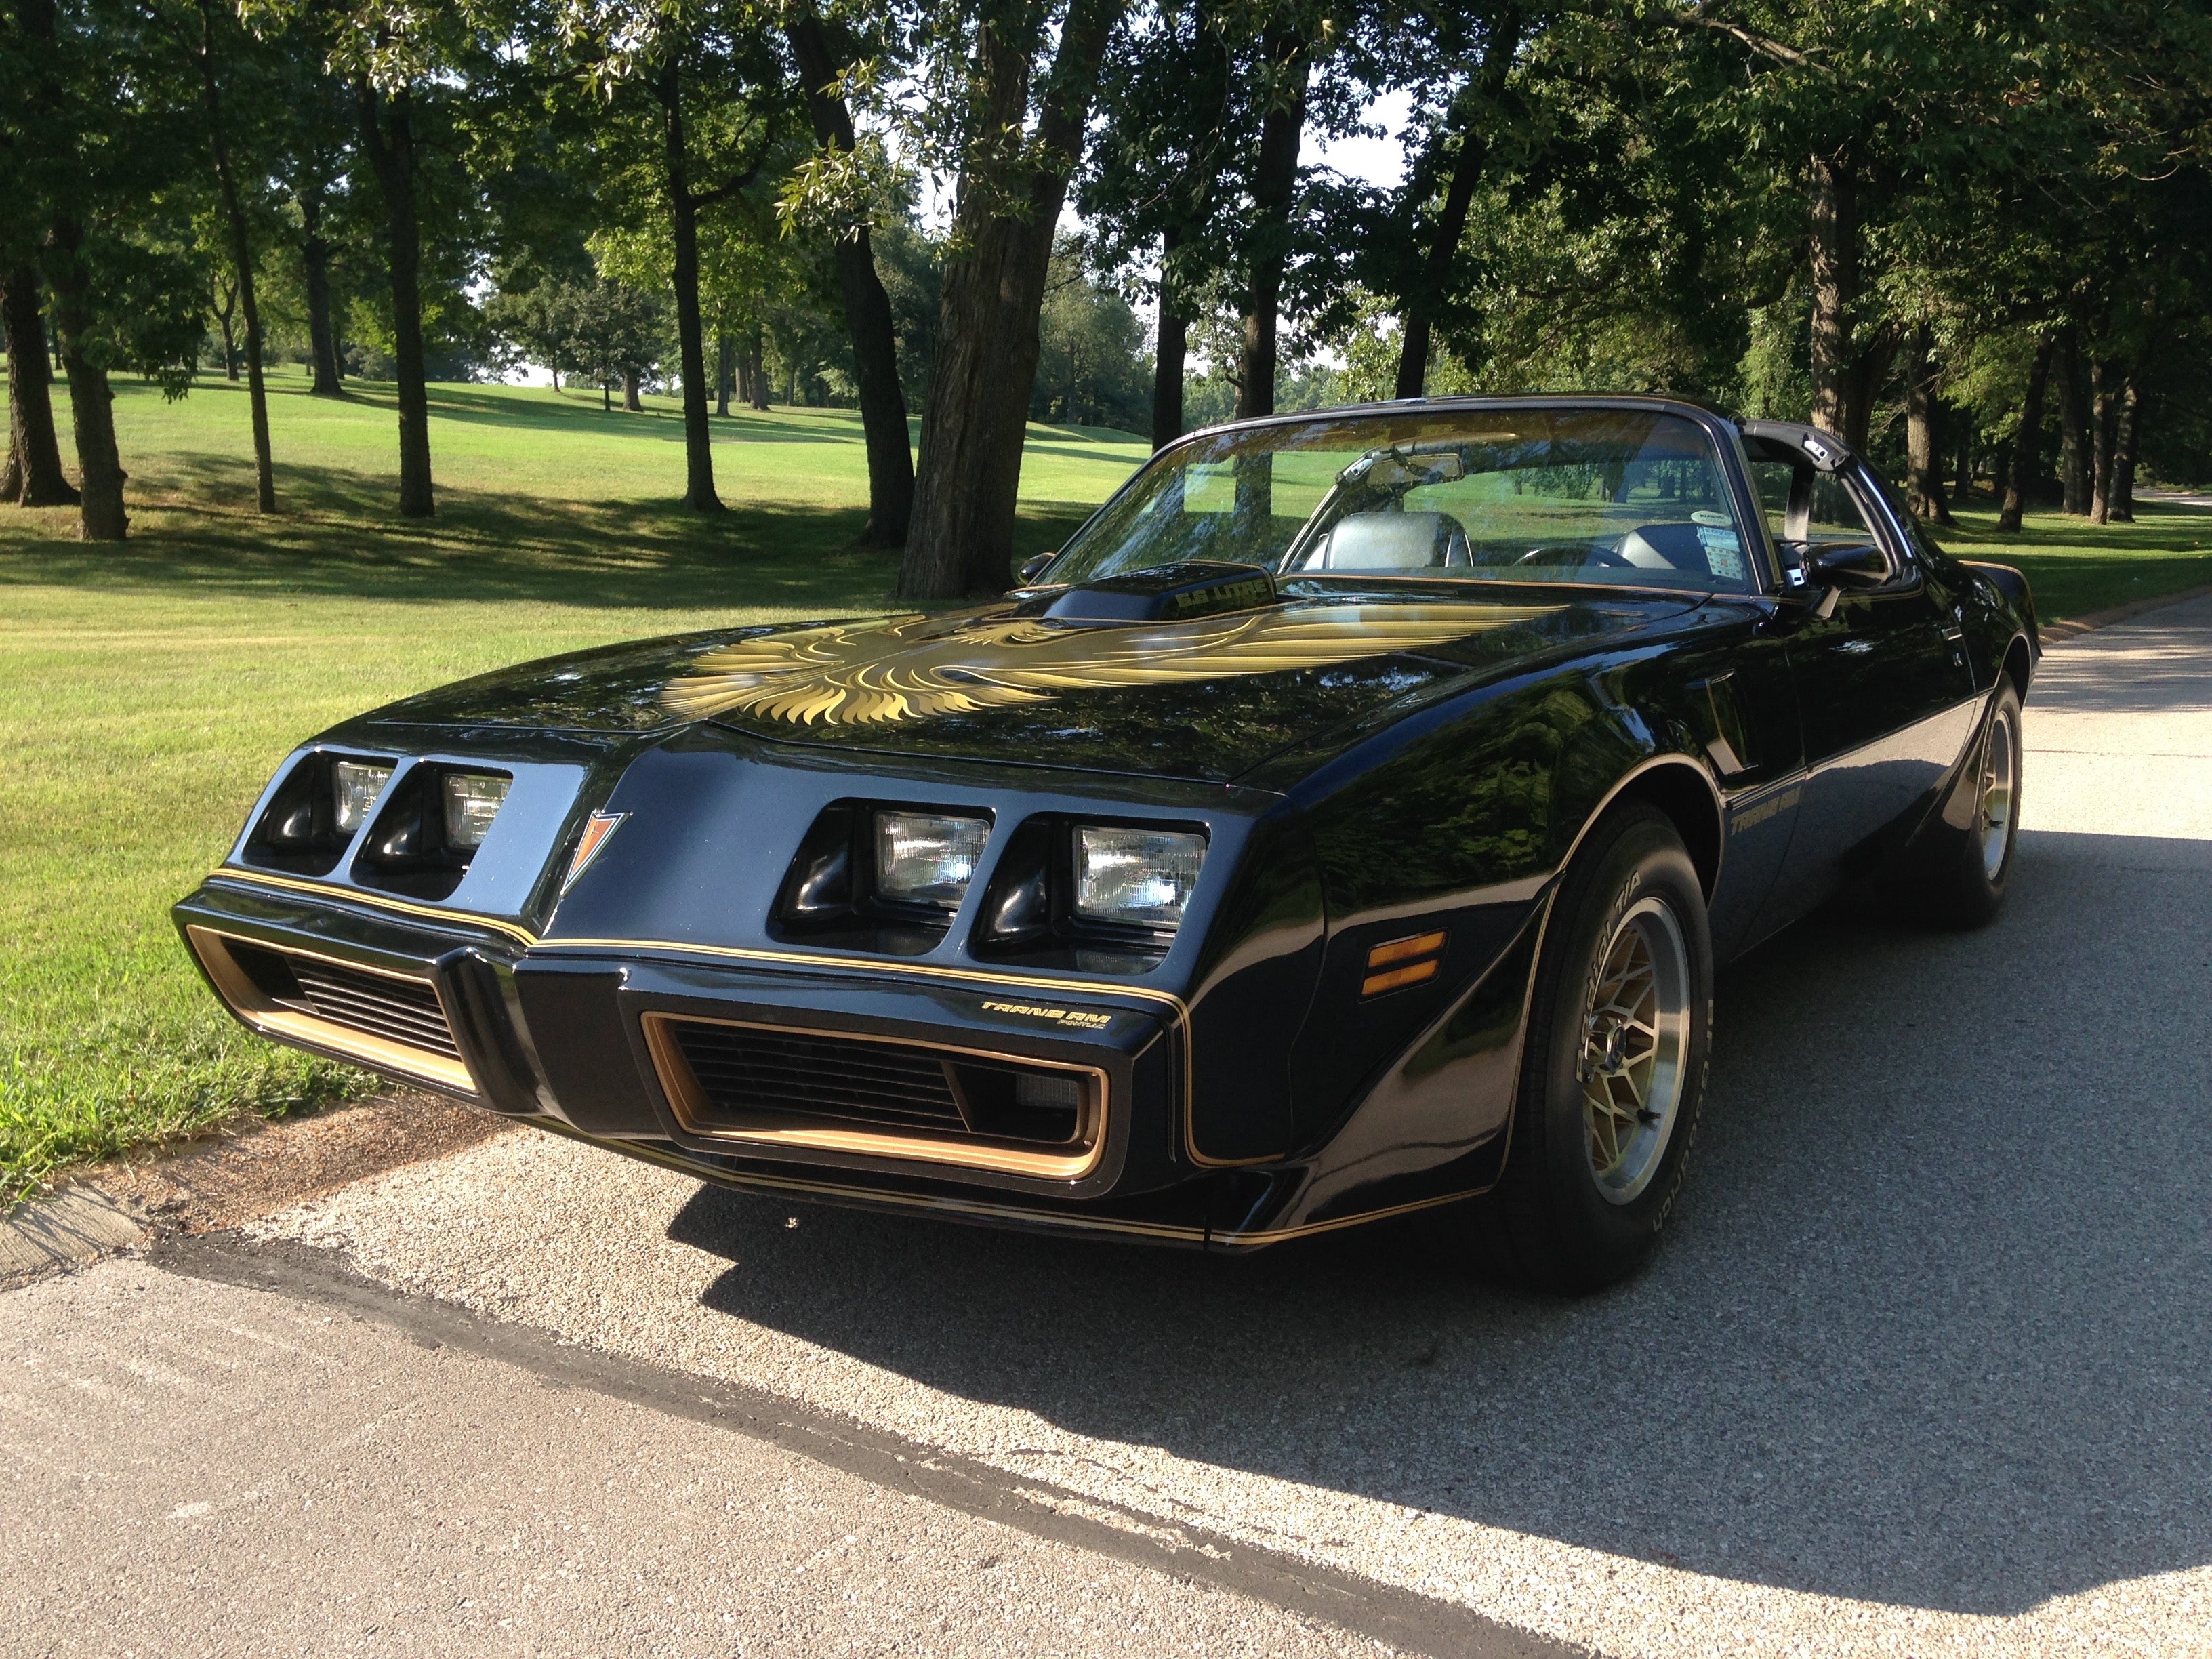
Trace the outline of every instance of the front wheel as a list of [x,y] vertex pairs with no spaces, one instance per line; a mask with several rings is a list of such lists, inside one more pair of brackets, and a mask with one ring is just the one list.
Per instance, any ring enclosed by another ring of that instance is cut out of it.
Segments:
[[1556,894],[1538,971],[1506,1168],[1499,1184],[1481,1204],[1492,1242],[1530,1282],[1553,1291],[1580,1294],[1614,1283],[1633,1272],[1653,1249],[1679,1192],[1698,1117],[1708,1061],[1713,965],[1704,892],[1678,832],[1663,813],[1638,804],[1607,816]]

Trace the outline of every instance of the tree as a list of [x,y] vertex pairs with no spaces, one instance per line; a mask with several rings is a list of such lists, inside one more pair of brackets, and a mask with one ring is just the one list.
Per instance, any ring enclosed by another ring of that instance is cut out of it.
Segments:
[[[723,509],[714,483],[701,274],[702,225],[736,207],[780,161],[797,160],[797,113],[763,18],[735,0],[574,0],[568,15],[571,52],[586,65],[605,102],[603,141],[623,230],[641,229],[646,200],[653,202],[652,243],[668,251],[666,279],[674,300],[685,436],[687,506],[701,513]],[[641,141],[651,131],[650,160]]]
[[848,28],[832,29],[805,0],[799,0],[787,15],[786,28],[819,153],[812,161],[818,175],[793,191],[793,203],[827,198],[862,204],[861,211],[847,211],[830,225],[868,461],[871,509],[860,540],[867,546],[899,547],[905,544],[913,509],[915,472],[890,299],[876,265],[872,191],[861,171],[866,166],[848,104],[839,90],[844,74],[857,66],[860,49]]
[[10,411],[9,444],[6,474],[0,477],[0,500],[30,507],[74,505],[80,497],[63,472],[52,409],[46,323],[41,312],[38,267],[26,259],[10,268],[0,289],[0,319],[4,319]]
[[601,386],[604,408],[611,409],[611,392],[617,386],[625,391],[625,409],[634,411],[641,407],[636,395],[643,375],[659,355],[666,319],[659,303],[650,295],[604,279],[569,290],[565,356],[575,367],[575,373]]
[[1106,261],[1127,261],[1157,247],[1158,275],[1151,284],[1157,310],[1150,429],[1155,450],[1174,441],[1186,430],[1185,385],[1192,321],[1231,261],[1233,240],[1218,209],[1241,136],[1231,118],[1234,21],[1218,0],[1168,0],[1119,35],[1103,72],[1103,104],[1113,112],[1095,142],[1079,190],[1081,210],[1099,233],[1097,252]]
[[1032,419],[1136,429],[1148,418],[1151,388],[1143,327],[1122,296],[1095,282],[1085,267],[1086,250],[1080,240],[1065,237],[1054,252],[1040,320],[1040,359],[1030,411]]
[[1455,9],[1438,22],[1445,39],[1468,34],[1467,23],[1475,22],[1474,49],[1478,52],[1440,118],[1433,122],[1399,194],[1399,222],[1413,219],[1425,204],[1434,202],[1437,179],[1447,180],[1431,224],[1406,223],[1396,244],[1419,261],[1395,286],[1402,335],[1393,391],[1398,398],[1420,398],[1425,388],[1436,319],[1445,304],[1452,264],[1458,254],[1476,191],[1485,179],[1493,150],[1492,126],[1498,118],[1506,82],[1527,24],[1521,6],[1510,0],[1484,17]]
[[242,9],[257,24],[312,25],[325,52],[325,68],[349,88],[359,152],[374,178],[383,209],[399,446],[399,511],[404,517],[432,517],[435,506],[428,428],[423,267],[422,147],[425,119],[445,116],[445,105],[474,86],[473,76],[495,57],[476,37],[478,16],[469,6],[413,5],[405,0],[241,0]]
[[[189,40],[196,32],[195,53],[206,118],[206,143],[218,185],[229,239],[234,284],[245,328],[245,352],[256,477],[257,511],[274,514],[276,505],[264,369],[264,337],[255,284],[255,252],[245,191],[234,156],[231,123],[226,114],[218,64],[219,54],[234,64],[243,59],[245,41],[233,13],[219,13],[211,0],[197,0],[191,15],[179,21]],[[270,90],[265,85],[256,89],[265,100]]]
[[160,379],[172,396],[182,396],[196,365],[206,273],[195,257],[179,160],[193,153],[190,127],[160,94],[172,57],[144,15],[115,0],[82,0],[65,15],[46,0],[19,0],[13,49],[31,118],[9,133],[23,208],[46,227],[37,256],[71,399],[82,533],[87,540],[122,540],[127,533],[125,483],[107,378],[111,368],[133,368]]
[[39,257],[51,199],[64,185],[70,168],[59,125],[65,114],[52,0],[19,0],[0,39],[0,329],[5,329],[10,414],[8,456],[0,473],[0,499],[32,507],[75,504],[80,497],[63,472],[51,402],[46,325],[42,306]]
[[387,90],[364,72],[356,78],[355,90],[362,151],[371,164],[386,207],[386,254],[390,274],[398,425],[400,475],[398,507],[403,517],[429,517],[435,510],[429,437],[421,287],[422,241],[416,187],[416,98],[413,88],[404,83]]
[[1289,260],[1300,153],[1314,62],[1326,45],[1316,20],[1303,15],[1304,7],[1284,4],[1267,20],[1257,70],[1260,92],[1259,140],[1249,177],[1250,216],[1243,230],[1237,416],[1246,418],[1273,413],[1283,277]]
[[287,31],[274,96],[283,107],[274,172],[297,217],[295,230],[308,338],[312,396],[341,398],[343,374],[335,318],[332,269],[337,249],[337,222],[345,205],[341,189],[355,162],[355,128],[348,88],[324,70],[324,53],[306,31],[296,25]]
[[[924,82],[942,94],[939,106],[951,123],[959,179],[929,393],[921,429],[915,508],[897,586],[902,598],[944,598],[1010,586],[1015,507],[1030,395],[1037,362],[1039,316],[1054,230],[1082,146],[1108,36],[1120,16],[1123,0],[1072,0],[1056,19],[1041,0],[1003,0],[951,17],[930,44],[931,72]],[[1048,59],[1048,21],[1059,24]]]

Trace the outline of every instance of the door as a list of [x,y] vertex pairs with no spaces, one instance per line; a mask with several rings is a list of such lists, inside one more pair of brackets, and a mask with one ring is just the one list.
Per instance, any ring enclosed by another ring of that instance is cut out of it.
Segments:
[[[1909,830],[1926,808],[1972,733],[1977,706],[1961,628],[1948,595],[1934,586],[1874,499],[1877,483],[1855,465],[1832,476],[1791,467],[1784,530],[1808,549],[1827,544],[1873,544],[1885,554],[1890,574],[1880,586],[1845,590],[1827,621],[1808,621],[1789,637],[1788,653],[1801,711],[1807,777],[1791,842],[1764,921],[1770,927],[1818,902],[1842,880],[1877,858],[1890,833]],[[1769,489],[1779,480],[1761,479],[1761,495],[1771,501]]]

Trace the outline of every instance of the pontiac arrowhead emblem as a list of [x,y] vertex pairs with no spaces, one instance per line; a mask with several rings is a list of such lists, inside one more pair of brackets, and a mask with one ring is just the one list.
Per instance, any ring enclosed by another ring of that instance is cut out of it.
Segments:
[[615,830],[628,817],[628,813],[596,811],[589,818],[572,858],[561,890],[564,894],[580,878]]

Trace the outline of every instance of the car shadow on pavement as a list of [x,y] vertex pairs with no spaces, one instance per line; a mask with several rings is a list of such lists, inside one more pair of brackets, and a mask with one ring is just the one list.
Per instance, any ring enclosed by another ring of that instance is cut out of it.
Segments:
[[786,1205],[706,1188],[678,1215],[671,1237],[730,1258],[706,1304],[960,1397],[1020,1408],[1073,1431],[1734,1579],[1892,1604],[2002,1615],[2104,1583],[2212,1562],[2212,1252],[2203,1217],[2212,1183],[2212,1056],[2201,988],[2212,975],[2212,843],[2028,832],[2007,915],[1983,933],[1929,933],[1840,908],[1799,926],[1723,975],[1713,1080],[1689,1187],[1659,1260],[1637,1280],[1587,1301],[1556,1302],[1497,1288],[1451,1267],[1418,1229],[1370,1230],[1237,1259],[1083,1243],[849,1212],[811,1209],[794,1230]]

